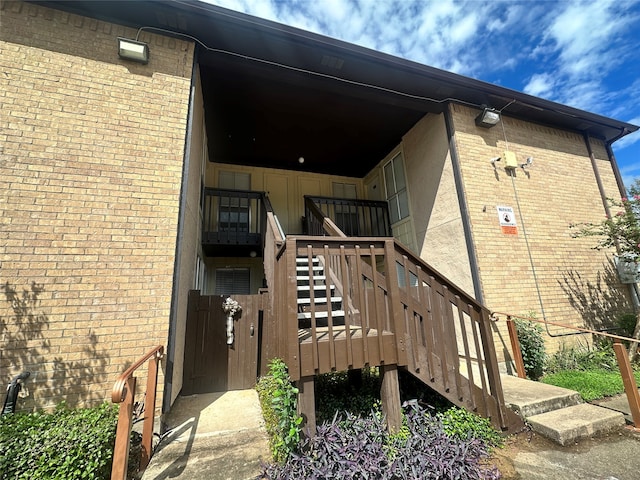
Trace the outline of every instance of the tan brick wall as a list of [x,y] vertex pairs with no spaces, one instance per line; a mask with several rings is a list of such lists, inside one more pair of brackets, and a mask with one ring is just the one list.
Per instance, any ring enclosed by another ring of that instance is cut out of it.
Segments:
[[18,371],[31,370],[33,377],[29,382],[30,397],[21,403],[27,408],[46,407],[65,398],[71,404],[95,403],[107,399],[115,379],[120,372],[156,343],[166,345],[168,328],[183,155],[193,52],[192,43],[144,33],[140,39],[150,43],[150,61],[147,66],[123,61],[117,57],[116,36],[135,37],[135,30],[30,4],[3,1],[0,5],[0,101],[1,105],[0,128],[0,339],[0,381],[3,385]]
[[[485,301],[489,309],[519,315],[534,311],[537,318],[543,318],[529,255],[530,251],[547,320],[575,326],[601,327],[609,325],[619,312],[630,309],[628,289],[618,283],[611,259],[612,252],[595,251],[593,238],[571,238],[570,223],[597,222],[604,218],[605,212],[583,136],[510,118],[506,109],[501,123],[490,129],[477,128],[473,122],[478,110],[455,105],[451,107],[455,129],[455,135]],[[602,141],[592,140],[593,150],[607,196],[619,197],[614,174]],[[505,169],[503,160],[493,168],[489,159],[502,156],[507,148],[517,154],[518,162],[523,163],[529,155],[534,158],[534,165],[525,171],[518,167],[512,177]],[[518,235],[506,235],[501,232],[496,209],[498,205],[513,207],[516,213]],[[547,337],[549,351],[564,343],[587,342],[584,337]],[[503,321],[497,329],[499,354],[509,344],[506,329]],[[550,331],[555,335],[569,331],[551,326]],[[526,229],[529,251],[524,233]],[[518,201],[522,217],[518,213]]]

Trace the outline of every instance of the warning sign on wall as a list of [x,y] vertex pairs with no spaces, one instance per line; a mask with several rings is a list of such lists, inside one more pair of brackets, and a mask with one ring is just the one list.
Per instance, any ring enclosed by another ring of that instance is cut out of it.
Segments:
[[514,211],[512,207],[504,206],[497,206],[497,210],[499,219],[500,226],[503,234],[517,235],[517,226]]

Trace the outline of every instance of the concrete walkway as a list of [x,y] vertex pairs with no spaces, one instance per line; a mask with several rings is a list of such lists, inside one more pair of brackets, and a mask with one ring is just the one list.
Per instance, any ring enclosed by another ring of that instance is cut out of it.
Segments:
[[507,442],[507,447],[497,454],[511,470],[508,475],[504,470],[505,480],[541,480],[552,479],[575,480],[637,480],[640,476],[640,433],[624,427],[626,417],[629,413],[629,406],[624,395],[602,401],[600,406],[582,403],[577,392],[504,375],[502,381],[506,403],[519,411],[527,420],[533,431],[523,433]]
[[[255,480],[259,474],[261,463],[271,459],[257,394],[254,390],[246,390],[179,397],[165,419],[166,427],[172,429],[160,444],[141,480],[187,479],[192,480]],[[498,456],[502,457],[500,465],[511,471],[503,471],[505,480],[538,480],[549,479],[578,480],[637,480],[640,476],[640,434],[622,428],[592,437],[566,443],[564,447],[532,431],[517,434],[517,447],[507,445],[505,449],[498,451]],[[530,399],[536,395],[546,402],[553,392],[536,382],[513,380],[513,378],[502,379],[508,403],[517,404],[532,417],[540,414],[539,401]],[[609,402],[624,410],[624,398],[609,399]],[[558,399],[560,408],[574,402]]]
[[171,432],[164,437],[143,475],[142,480],[187,479],[192,480],[247,480],[254,479],[259,475],[261,463],[269,461],[271,457],[256,390],[243,390],[178,397],[171,410],[165,419],[165,427]]

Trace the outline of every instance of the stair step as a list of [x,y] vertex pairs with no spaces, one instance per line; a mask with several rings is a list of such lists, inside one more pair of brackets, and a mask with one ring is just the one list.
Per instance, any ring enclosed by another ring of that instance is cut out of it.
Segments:
[[[308,296],[307,298],[298,298],[297,301],[298,305],[310,305],[311,303],[310,299],[311,300]],[[314,298],[314,303],[319,304],[326,304],[327,302],[327,298],[325,297],[321,297],[317,298]],[[330,297],[330,303],[337,303],[342,302],[342,297],[339,296],[333,297],[334,296]]]
[[[328,318],[329,312],[325,311],[315,311],[315,318]],[[302,312],[298,314],[298,320],[307,319],[311,319],[311,312]],[[340,318],[345,316],[345,313],[342,309],[337,311],[332,311],[332,318]]]
[[[299,264],[309,265],[308,264],[308,258],[306,257],[297,257],[296,259],[296,263]],[[314,265],[318,265],[319,263],[319,261],[317,257],[313,257],[312,260],[312,264]]]
[[579,404],[527,417],[527,421],[534,431],[564,446],[576,441],[623,427],[626,422],[622,413],[594,405],[588,404]]
[[508,375],[502,375],[501,380],[504,395],[505,403],[525,418],[566,407],[573,406],[582,403],[580,394],[572,390],[545,384],[540,382],[535,382]]
[[296,279],[298,280],[296,281],[308,281],[311,279],[318,281],[325,281],[327,276],[323,275],[315,275],[311,277],[307,275],[297,275]]
[[[309,285],[298,285],[297,288],[298,291],[310,291],[311,286]],[[325,291],[327,287],[326,285],[313,285],[314,292],[315,291]],[[335,285],[330,285],[328,290],[332,291],[335,289]]]
[[[297,265],[296,267],[296,271],[309,271],[309,267],[306,265]],[[311,270],[314,271],[323,271],[324,269],[324,267],[319,265],[312,265]]]

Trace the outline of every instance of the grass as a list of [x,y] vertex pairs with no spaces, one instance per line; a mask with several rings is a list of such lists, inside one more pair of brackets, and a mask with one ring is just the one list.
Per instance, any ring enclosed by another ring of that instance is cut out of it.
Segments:
[[[624,387],[622,378],[619,372],[602,369],[592,369],[588,370],[563,370],[546,375],[542,378],[542,382],[548,384],[565,388],[579,392],[585,402],[591,401],[619,394],[624,393]],[[633,373],[637,383],[640,384],[640,370]]]

